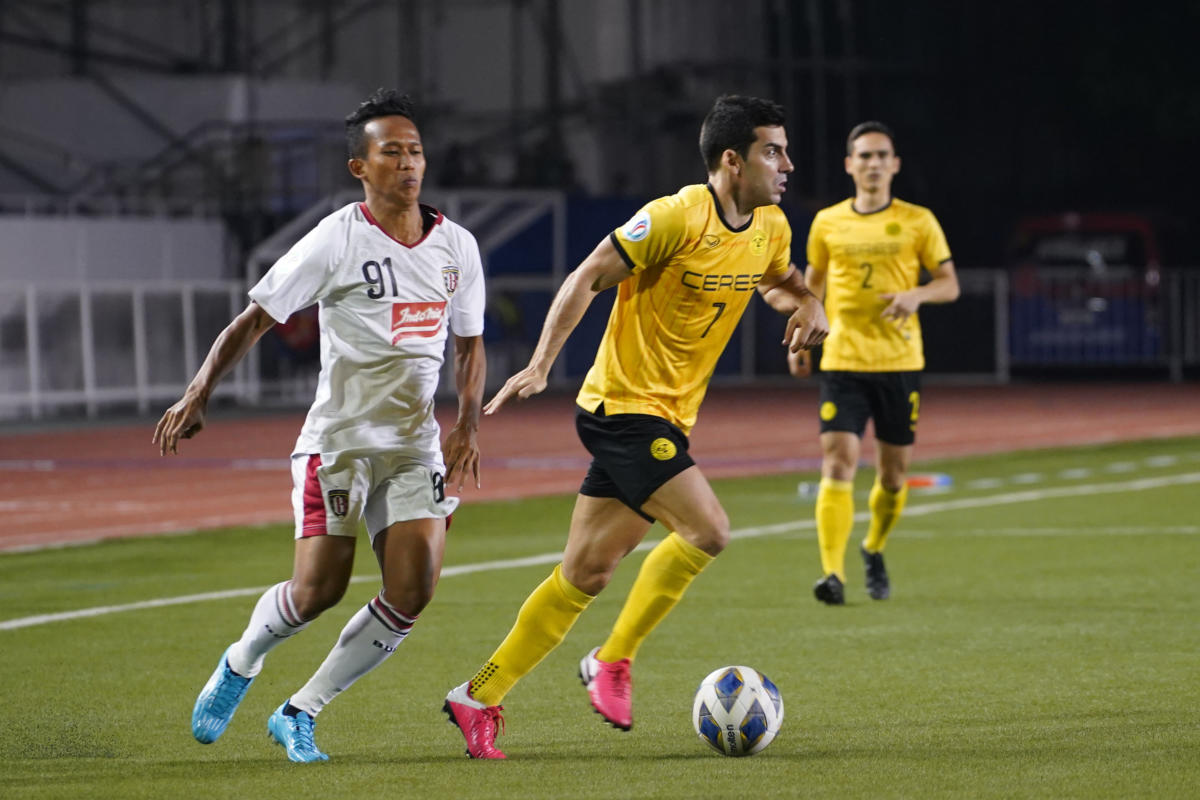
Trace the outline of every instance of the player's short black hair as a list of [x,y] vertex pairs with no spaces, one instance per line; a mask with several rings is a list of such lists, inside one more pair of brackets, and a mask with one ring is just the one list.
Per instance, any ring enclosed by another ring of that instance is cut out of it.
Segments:
[[745,159],[751,144],[756,140],[755,128],[762,126],[784,126],[785,114],[782,106],[772,101],[755,97],[736,95],[723,95],[717,99],[705,118],[701,127],[699,144],[702,157],[709,172],[715,171],[719,165],[722,152],[731,148]]
[[896,151],[896,139],[894,133],[888,126],[881,122],[877,121],[865,121],[855,126],[851,129],[846,142],[846,149],[847,155],[853,155],[854,143],[857,138],[869,133],[880,133],[888,137],[891,142],[894,154]]
[[413,100],[406,94],[399,94],[396,90],[379,88],[354,111],[345,118],[346,141],[349,158],[365,158],[367,154],[366,141],[364,130],[366,123],[377,118],[389,116],[403,116],[415,122]]

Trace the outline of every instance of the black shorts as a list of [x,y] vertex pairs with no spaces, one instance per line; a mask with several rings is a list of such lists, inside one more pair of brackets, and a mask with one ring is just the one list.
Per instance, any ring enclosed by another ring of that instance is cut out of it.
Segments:
[[914,443],[920,404],[920,373],[915,371],[897,372],[865,372],[831,371],[821,373],[819,416],[821,432],[850,432],[862,437],[868,419],[873,419],[876,438],[885,443],[896,445],[910,445]]
[[659,488],[669,480],[694,464],[688,453],[688,438],[680,429],[660,417],[638,414],[617,414],[606,417],[602,404],[594,414],[577,406],[576,425],[579,438],[593,458],[579,491],[582,495],[618,499],[649,521],[655,520],[641,511],[642,504]]

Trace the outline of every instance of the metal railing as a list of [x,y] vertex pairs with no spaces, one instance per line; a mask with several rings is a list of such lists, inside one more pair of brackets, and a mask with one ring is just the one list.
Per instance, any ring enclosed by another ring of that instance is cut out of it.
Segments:
[[[9,282],[0,283],[0,418],[40,418],[65,414],[96,417],[107,407],[131,407],[146,414],[154,402],[177,399],[207,351],[211,340],[245,304],[245,286],[239,281],[96,281],[70,286]],[[243,364],[227,379],[218,394],[243,400],[249,396],[254,377]]]
[[[115,408],[145,414],[179,398],[218,333],[245,306],[247,285],[240,281],[95,281],[70,287],[32,282],[0,282],[0,419],[39,419],[58,416],[100,416]],[[1200,375],[1200,270],[1165,272],[1159,284],[1136,290],[1129,283],[1088,284],[1082,292],[1067,276],[1042,275],[1039,291],[1010,286],[1009,272],[999,270],[963,270],[963,296],[957,304],[922,310],[930,372],[1001,383],[1025,369],[1072,367],[1105,376],[1132,367],[1154,370],[1166,379],[1179,381]],[[494,309],[489,338],[489,384],[498,385],[527,359],[561,275],[544,273],[489,277],[489,305]],[[304,404],[311,400],[317,370],[311,359],[290,365],[284,347],[272,347],[269,336],[218,388],[216,395],[247,405],[262,403]],[[749,381],[784,373],[777,334],[782,320],[754,301],[715,374],[718,381]],[[588,367],[611,300],[605,297],[593,304],[594,323],[577,333],[556,365],[551,384],[559,388],[575,387]],[[499,308],[524,305],[521,325],[500,324]],[[453,393],[452,361],[447,358],[442,392]]]
[[1182,380],[1187,370],[1200,362],[1200,270],[1169,270],[1162,273],[1116,269],[1099,272],[1040,269],[1013,273],[1009,295],[1009,358],[1013,369],[1058,367],[1101,371],[1137,368],[1162,370],[1174,381]]

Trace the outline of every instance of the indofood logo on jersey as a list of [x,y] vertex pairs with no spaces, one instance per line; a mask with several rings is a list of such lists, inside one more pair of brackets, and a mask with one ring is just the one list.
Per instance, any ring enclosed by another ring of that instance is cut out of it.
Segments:
[[649,234],[651,223],[649,214],[645,211],[639,211],[622,229],[621,234],[625,239],[631,242],[636,242],[645,238]]
[[441,268],[447,293],[452,296],[458,287],[460,280],[460,271],[457,266],[449,265]]
[[394,345],[405,339],[416,338],[433,338],[439,333],[445,316],[446,301],[420,302],[394,303],[392,307],[392,344]]

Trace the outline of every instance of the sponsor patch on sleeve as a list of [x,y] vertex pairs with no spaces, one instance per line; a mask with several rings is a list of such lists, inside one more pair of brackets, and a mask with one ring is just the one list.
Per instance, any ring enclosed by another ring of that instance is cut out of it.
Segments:
[[620,232],[621,237],[631,242],[636,242],[645,238],[650,231],[651,221],[648,212],[642,210],[629,220]]

